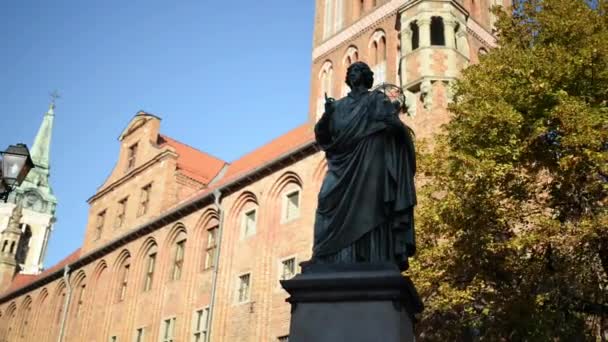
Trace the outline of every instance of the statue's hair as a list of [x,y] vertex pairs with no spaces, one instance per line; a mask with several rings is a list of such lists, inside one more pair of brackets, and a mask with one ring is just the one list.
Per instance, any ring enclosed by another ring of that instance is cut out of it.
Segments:
[[353,69],[360,69],[362,73],[363,81],[363,85],[368,89],[372,88],[374,80],[373,77],[374,73],[366,63],[358,61],[354,63],[349,66],[346,73],[346,77],[345,81],[348,86],[352,89],[352,87],[348,80],[348,76],[349,72]]

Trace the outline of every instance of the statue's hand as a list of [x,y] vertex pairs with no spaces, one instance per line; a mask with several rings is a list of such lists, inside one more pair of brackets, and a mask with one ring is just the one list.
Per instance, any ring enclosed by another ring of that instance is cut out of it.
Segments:
[[327,93],[325,93],[325,113],[328,115],[332,114],[334,112],[335,108],[334,103],[335,103],[335,99],[327,96]]

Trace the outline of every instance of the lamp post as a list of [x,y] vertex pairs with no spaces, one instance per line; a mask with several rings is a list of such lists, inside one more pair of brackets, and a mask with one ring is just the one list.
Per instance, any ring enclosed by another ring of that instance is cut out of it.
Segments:
[[7,202],[9,194],[22,183],[29,172],[34,166],[34,164],[30,156],[29,151],[26,145],[19,143],[21,144],[11,145],[4,152],[0,151],[0,200],[4,199],[4,202]]

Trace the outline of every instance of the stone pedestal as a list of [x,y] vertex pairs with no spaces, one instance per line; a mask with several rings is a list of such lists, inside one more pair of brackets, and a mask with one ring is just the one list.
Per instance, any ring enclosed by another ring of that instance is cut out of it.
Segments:
[[282,286],[291,295],[287,300],[292,306],[289,342],[406,342],[415,341],[413,330],[415,320],[414,315],[422,311],[423,306],[410,279],[401,275],[397,267],[389,264],[322,265],[302,263],[302,273],[289,280],[281,281]]

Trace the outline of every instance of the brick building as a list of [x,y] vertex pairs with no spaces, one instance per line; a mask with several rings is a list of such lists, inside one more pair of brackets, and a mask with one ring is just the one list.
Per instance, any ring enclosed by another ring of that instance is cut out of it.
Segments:
[[401,85],[406,92],[408,111],[402,118],[416,131],[418,137],[429,137],[449,118],[446,107],[451,99],[450,85],[464,66],[477,61],[477,56],[493,46],[491,5],[509,5],[507,0],[434,0],[317,0],[315,21],[309,119],[303,124],[237,160],[229,163],[160,134],[160,118],[145,112],[138,112],[120,136],[120,150],[114,170],[89,200],[90,208],[87,229],[81,248],[56,265],[36,275],[16,275],[0,297],[0,341],[207,341],[286,341],[289,328],[289,307],[278,281],[298,273],[298,263],[308,259],[311,253],[316,196],[325,171],[324,157],[315,144],[312,128],[322,108],[324,93],[337,98],[345,94],[344,78],[347,65],[357,60],[367,61],[375,71],[377,83],[387,82]]

